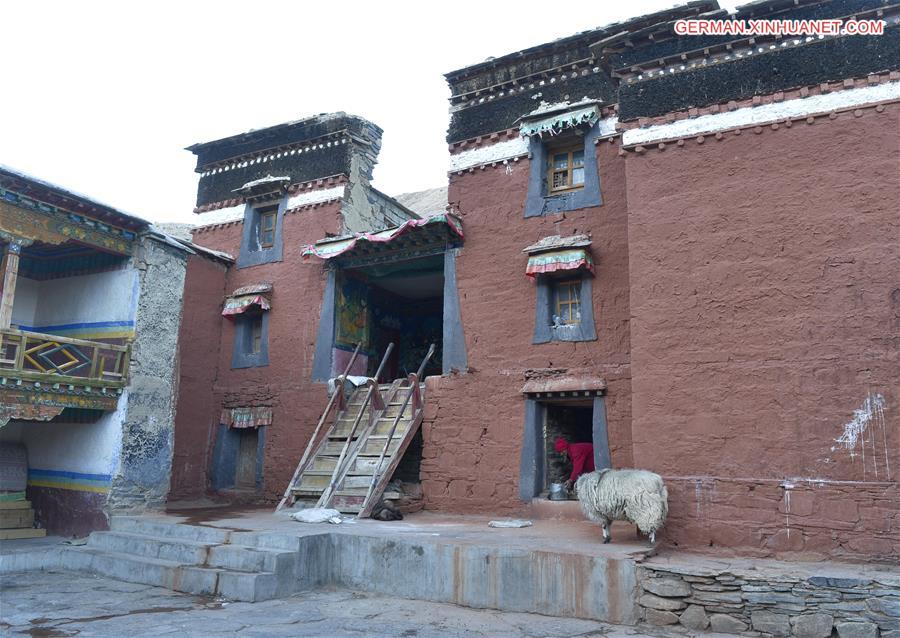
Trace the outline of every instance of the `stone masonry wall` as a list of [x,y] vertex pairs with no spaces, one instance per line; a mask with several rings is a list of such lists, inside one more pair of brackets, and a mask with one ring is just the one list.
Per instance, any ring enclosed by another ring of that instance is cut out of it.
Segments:
[[647,564],[638,569],[640,614],[644,622],[656,625],[681,625],[692,631],[710,631],[748,636],[815,638],[896,638],[900,637],[900,577],[896,572],[871,568],[866,575],[815,575],[828,571],[812,569],[806,573],[781,572],[763,567],[735,570],[702,567],[682,560],[680,566]]
[[135,510],[162,505],[169,490],[175,426],[175,406],[178,390],[178,343],[186,269],[187,253],[155,241],[144,239],[136,248],[134,260],[140,274],[136,319],[136,339],[133,344],[130,373],[122,432],[120,465],[113,477],[107,507],[110,511]]

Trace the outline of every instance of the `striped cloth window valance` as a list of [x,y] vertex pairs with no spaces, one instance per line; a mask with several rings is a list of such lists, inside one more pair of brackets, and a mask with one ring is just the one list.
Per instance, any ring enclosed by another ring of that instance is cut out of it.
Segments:
[[221,414],[220,423],[232,428],[247,428],[271,425],[273,413],[271,407],[242,407],[238,408],[223,409]]
[[533,278],[540,274],[546,274],[563,271],[574,271],[582,269],[594,273],[593,259],[590,252],[584,248],[572,248],[570,249],[539,253],[529,257],[526,269],[526,275]]

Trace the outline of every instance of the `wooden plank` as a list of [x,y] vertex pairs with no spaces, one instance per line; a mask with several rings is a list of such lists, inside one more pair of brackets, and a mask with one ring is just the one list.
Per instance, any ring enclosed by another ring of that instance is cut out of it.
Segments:
[[20,249],[18,244],[10,244],[7,248],[3,263],[2,295],[0,293],[0,329],[9,329],[11,324],[14,297],[17,279]]
[[[360,455],[372,452],[368,444],[368,437],[372,430],[379,422],[379,418],[385,409],[396,396],[401,380],[396,380],[388,384],[381,384],[377,387],[382,399],[377,407],[373,406],[370,418],[366,420],[359,436],[348,451],[345,463],[337,470],[335,486],[340,490],[348,474],[358,474],[365,471],[366,461],[360,464]],[[332,494],[328,494],[326,499],[321,501],[320,505],[326,507],[330,506]],[[373,469],[378,460],[373,461],[369,460],[368,465]]]
[[34,513],[33,509],[16,509],[14,510],[4,510],[0,511],[0,529],[21,528],[32,528],[34,523]]
[[27,336],[29,339],[45,341],[51,341],[89,347],[99,347],[113,351],[124,352],[128,351],[129,346],[84,340],[48,334],[12,329],[0,329],[2,332],[13,335]]
[[0,529],[0,540],[9,540],[27,538],[37,538],[46,536],[46,530],[42,529],[35,529]]
[[0,511],[5,510],[31,509],[31,505],[30,501],[26,500],[10,501],[4,501],[0,500]]

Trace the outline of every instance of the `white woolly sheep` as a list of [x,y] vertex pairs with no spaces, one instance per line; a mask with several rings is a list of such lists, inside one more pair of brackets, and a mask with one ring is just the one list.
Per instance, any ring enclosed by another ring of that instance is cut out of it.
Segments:
[[636,525],[642,533],[648,534],[651,543],[655,542],[655,532],[663,526],[668,512],[667,491],[660,476],[646,470],[624,469],[620,470],[606,469],[581,475],[575,484],[576,493],[582,510],[589,520],[601,522],[604,542],[610,543],[610,523],[616,520],[626,520]]

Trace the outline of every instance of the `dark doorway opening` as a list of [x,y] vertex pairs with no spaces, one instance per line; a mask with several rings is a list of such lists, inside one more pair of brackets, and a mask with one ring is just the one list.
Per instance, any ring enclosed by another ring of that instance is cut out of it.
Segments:
[[365,282],[367,288],[369,360],[367,374],[373,376],[389,343],[394,343],[394,349],[384,368],[379,381],[388,382],[416,371],[431,344],[435,344],[436,350],[425,369],[424,376],[442,374],[443,307],[444,297],[443,255],[374,265],[350,270],[347,275]]
[[528,502],[535,498],[548,497],[550,484],[564,482],[571,476],[572,468],[567,458],[555,451],[555,440],[561,436],[572,442],[590,442],[593,447],[593,462],[596,469],[611,468],[609,443],[607,429],[605,397],[601,390],[581,390],[526,393],[525,419],[520,461],[519,495],[522,500]]
[[591,403],[561,402],[547,404],[544,428],[544,449],[545,475],[544,490],[548,491],[551,483],[563,483],[570,478],[573,465],[568,455],[556,451],[554,446],[557,439],[561,437],[570,443],[593,443],[593,407]]

